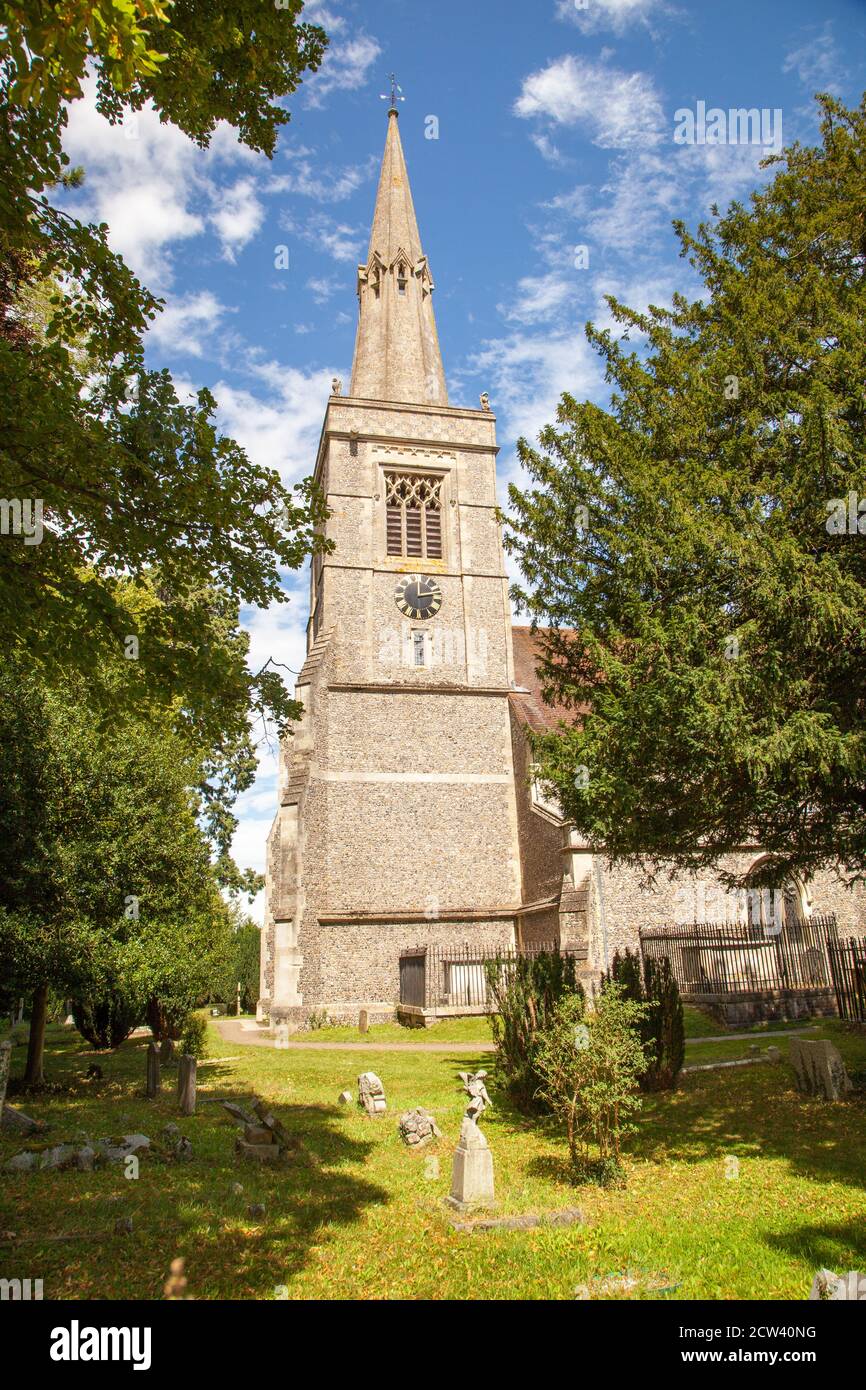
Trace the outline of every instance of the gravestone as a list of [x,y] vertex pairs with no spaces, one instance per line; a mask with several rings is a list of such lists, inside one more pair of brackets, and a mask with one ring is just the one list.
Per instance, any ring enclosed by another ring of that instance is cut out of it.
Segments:
[[360,1034],[367,1034],[369,1025],[368,1022],[368,1011],[362,1008],[359,1012],[358,1026]]
[[838,1049],[827,1040],[809,1041],[797,1038],[790,1038],[789,1057],[794,1070],[798,1089],[801,1093],[831,1100],[841,1100],[853,1089]]
[[159,1051],[159,1060],[162,1065],[167,1065],[173,1062],[174,1058],[174,1044],[172,1038],[166,1037],[161,1040]]
[[188,1054],[180,1057],[178,1073],[178,1100],[182,1116],[189,1116],[195,1113],[196,1091],[196,1059]]
[[154,1098],[160,1091],[160,1069],[159,1050],[152,1040],[148,1045],[147,1051],[146,1074],[146,1093],[149,1098]]
[[342,1105],[350,1105],[353,1100],[353,1096],[350,1090],[345,1090],[340,1093],[337,1101]]
[[386,1101],[383,1084],[378,1076],[371,1071],[360,1074],[358,1078],[358,1102],[364,1109],[368,1115],[372,1117],[386,1111]]
[[10,1041],[4,1041],[0,1046],[0,1118],[2,1115],[11,1064],[11,1050],[12,1046]]

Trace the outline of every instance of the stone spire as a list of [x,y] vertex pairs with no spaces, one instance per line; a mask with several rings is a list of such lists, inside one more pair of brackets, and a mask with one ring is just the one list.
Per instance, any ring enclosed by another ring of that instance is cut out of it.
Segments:
[[433,282],[420,239],[398,126],[398,112],[393,103],[388,112],[388,127],[367,260],[358,270],[359,318],[352,372],[351,391],[352,397],[417,404],[448,405],[446,387],[431,297]]

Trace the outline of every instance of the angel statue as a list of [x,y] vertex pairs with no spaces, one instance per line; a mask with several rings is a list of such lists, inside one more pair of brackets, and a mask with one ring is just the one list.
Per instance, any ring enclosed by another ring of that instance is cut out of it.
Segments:
[[462,1088],[470,1099],[465,1111],[465,1117],[475,1124],[486,1109],[493,1106],[483,1080],[487,1075],[486,1071],[482,1070],[474,1074],[462,1072],[458,1074],[462,1084]]

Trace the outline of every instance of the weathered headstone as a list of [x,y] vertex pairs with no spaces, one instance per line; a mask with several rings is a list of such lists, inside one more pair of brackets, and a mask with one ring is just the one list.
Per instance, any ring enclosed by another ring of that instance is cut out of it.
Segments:
[[383,1084],[378,1076],[371,1071],[360,1074],[358,1078],[358,1102],[364,1109],[368,1115],[372,1117],[386,1111],[386,1101]]
[[352,1092],[348,1090],[343,1090],[338,1097],[338,1102],[342,1105],[350,1105],[353,1100]]
[[367,1034],[369,1025],[368,1020],[368,1011],[362,1008],[359,1012],[358,1024],[359,1032],[363,1034]]
[[172,1039],[168,1037],[164,1037],[160,1043],[159,1054],[159,1060],[162,1065],[167,1065],[174,1061],[174,1044]]
[[790,1038],[789,1057],[794,1070],[798,1088],[801,1093],[833,1100],[843,1099],[853,1087],[839,1051],[831,1042],[825,1040],[815,1041]]
[[160,1067],[159,1050],[152,1040],[148,1045],[147,1051],[146,1074],[146,1093],[149,1098],[154,1098],[160,1091]]
[[447,1204],[461,1211],[479,1207],[495,1206],[494,1193],[493,1160],[485,1137],[478,1127],[477,1121],[491,1102],[484,1083],[485,1070],[474,1074],[459,1073],[463,1089],[470,1098],[462,1122],[460,1136],[453,1160],[451,1193],[446,1200]]
[[11,1042],[7,1040],[0,1044],[0,1118],[2,1115],[9,1076],[11,1063],[11,1051],[12,1047]]
[[195,1057],[185,1055],[180,1058],[178,1074],[178,1098],[181,1114],[187,1116],[194,1114],[196,1098],[196,1073],[197,1065]]

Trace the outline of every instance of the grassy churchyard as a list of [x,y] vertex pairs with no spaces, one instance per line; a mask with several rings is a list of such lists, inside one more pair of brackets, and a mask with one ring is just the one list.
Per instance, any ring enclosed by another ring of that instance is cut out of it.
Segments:
[[[682,1075],[677,1090],[648,1097],[627,1152],[625,1188],[575,1187],[569,1182],[565,1141],[557,1130],[512,1111],[497,1084],[495,1056],[472,1048],[490,1036],[483,1019],[415,1033],[389,1026],[372,1032],[365,1052],[226,1044],[211,1024],[208,1057],[199,1063],[197,1113],[181,1120],[175,1098],[176,1069],[164,1069],[161,1095],[151,1102],[144,1097],[146,1038],[131,1038],[112,1054],[93,1054],[72,1029],[50,1028],[45,1069],[54,1090],[8,1100],[51,1126],[42,1143],[142,1132],[158,1143],[164,1126],[176,1122],[193,1143],[191,1161],[145,1155],[134,1180],[112,1165],[95,1171],[4,1173],[0,1190],[0,1275],[43,1278],[45,1298],[160,1299],[172,1259],[184,1256],[190,1296],[196,1299],[572,1298],[806,1299],[815,1269],[866,1267],[866,1095],[859,1088],[847,1102],[831,1103],[800,1097],[787,1061]],[[493,1151],[499,1215],[581,1208],[584,1225],[470,1234],[454,1231],[441,1201],[449,1189],[451,1157],[465,1103],[456,1073],[485,1066],[494,1107],[481,1121]],[[294,1158],[273,1169],[251,1166],[233,1153],[237,1129],[216,1098],[245,1102],[253,1095],[265,1100],[303,1146]],[[369,1067],[383,1077],[389,1110],[377,1121],[337,1104],[337,1095]],[[419,1151],[403,1147],[395,1126],[400,1113],[419,1104],[433,1110],[444,1137]],[[856,1082],[866,1080],[866,1038],[826,1021],[804,1036],[832,1038]],[[697,1042],[687,1047],[686,1062],[749,1054],[749,1041]],[[377,1041],[454,1042],[452,1052],[377,1051]],[[305,1034],[305,1041],[358,1040],[353,1029]],[[687,1010],[690,1038],[720,1030]],[[3,1163],[28,1142],[3,1134],[0,1149]],[[788,1038],[763,1029],[759,1045],[774,1042],[786,1057]],[[14,1047],[12,1076],[21,1075],[23,1046]],[[103,1080],[84,1079],[93,1060],[103,1067]],[[115,1235],[115,1222],[131,1216],[132,1233]],[[625,1289],[617,1282],[624,1271],[637,1282]]]

